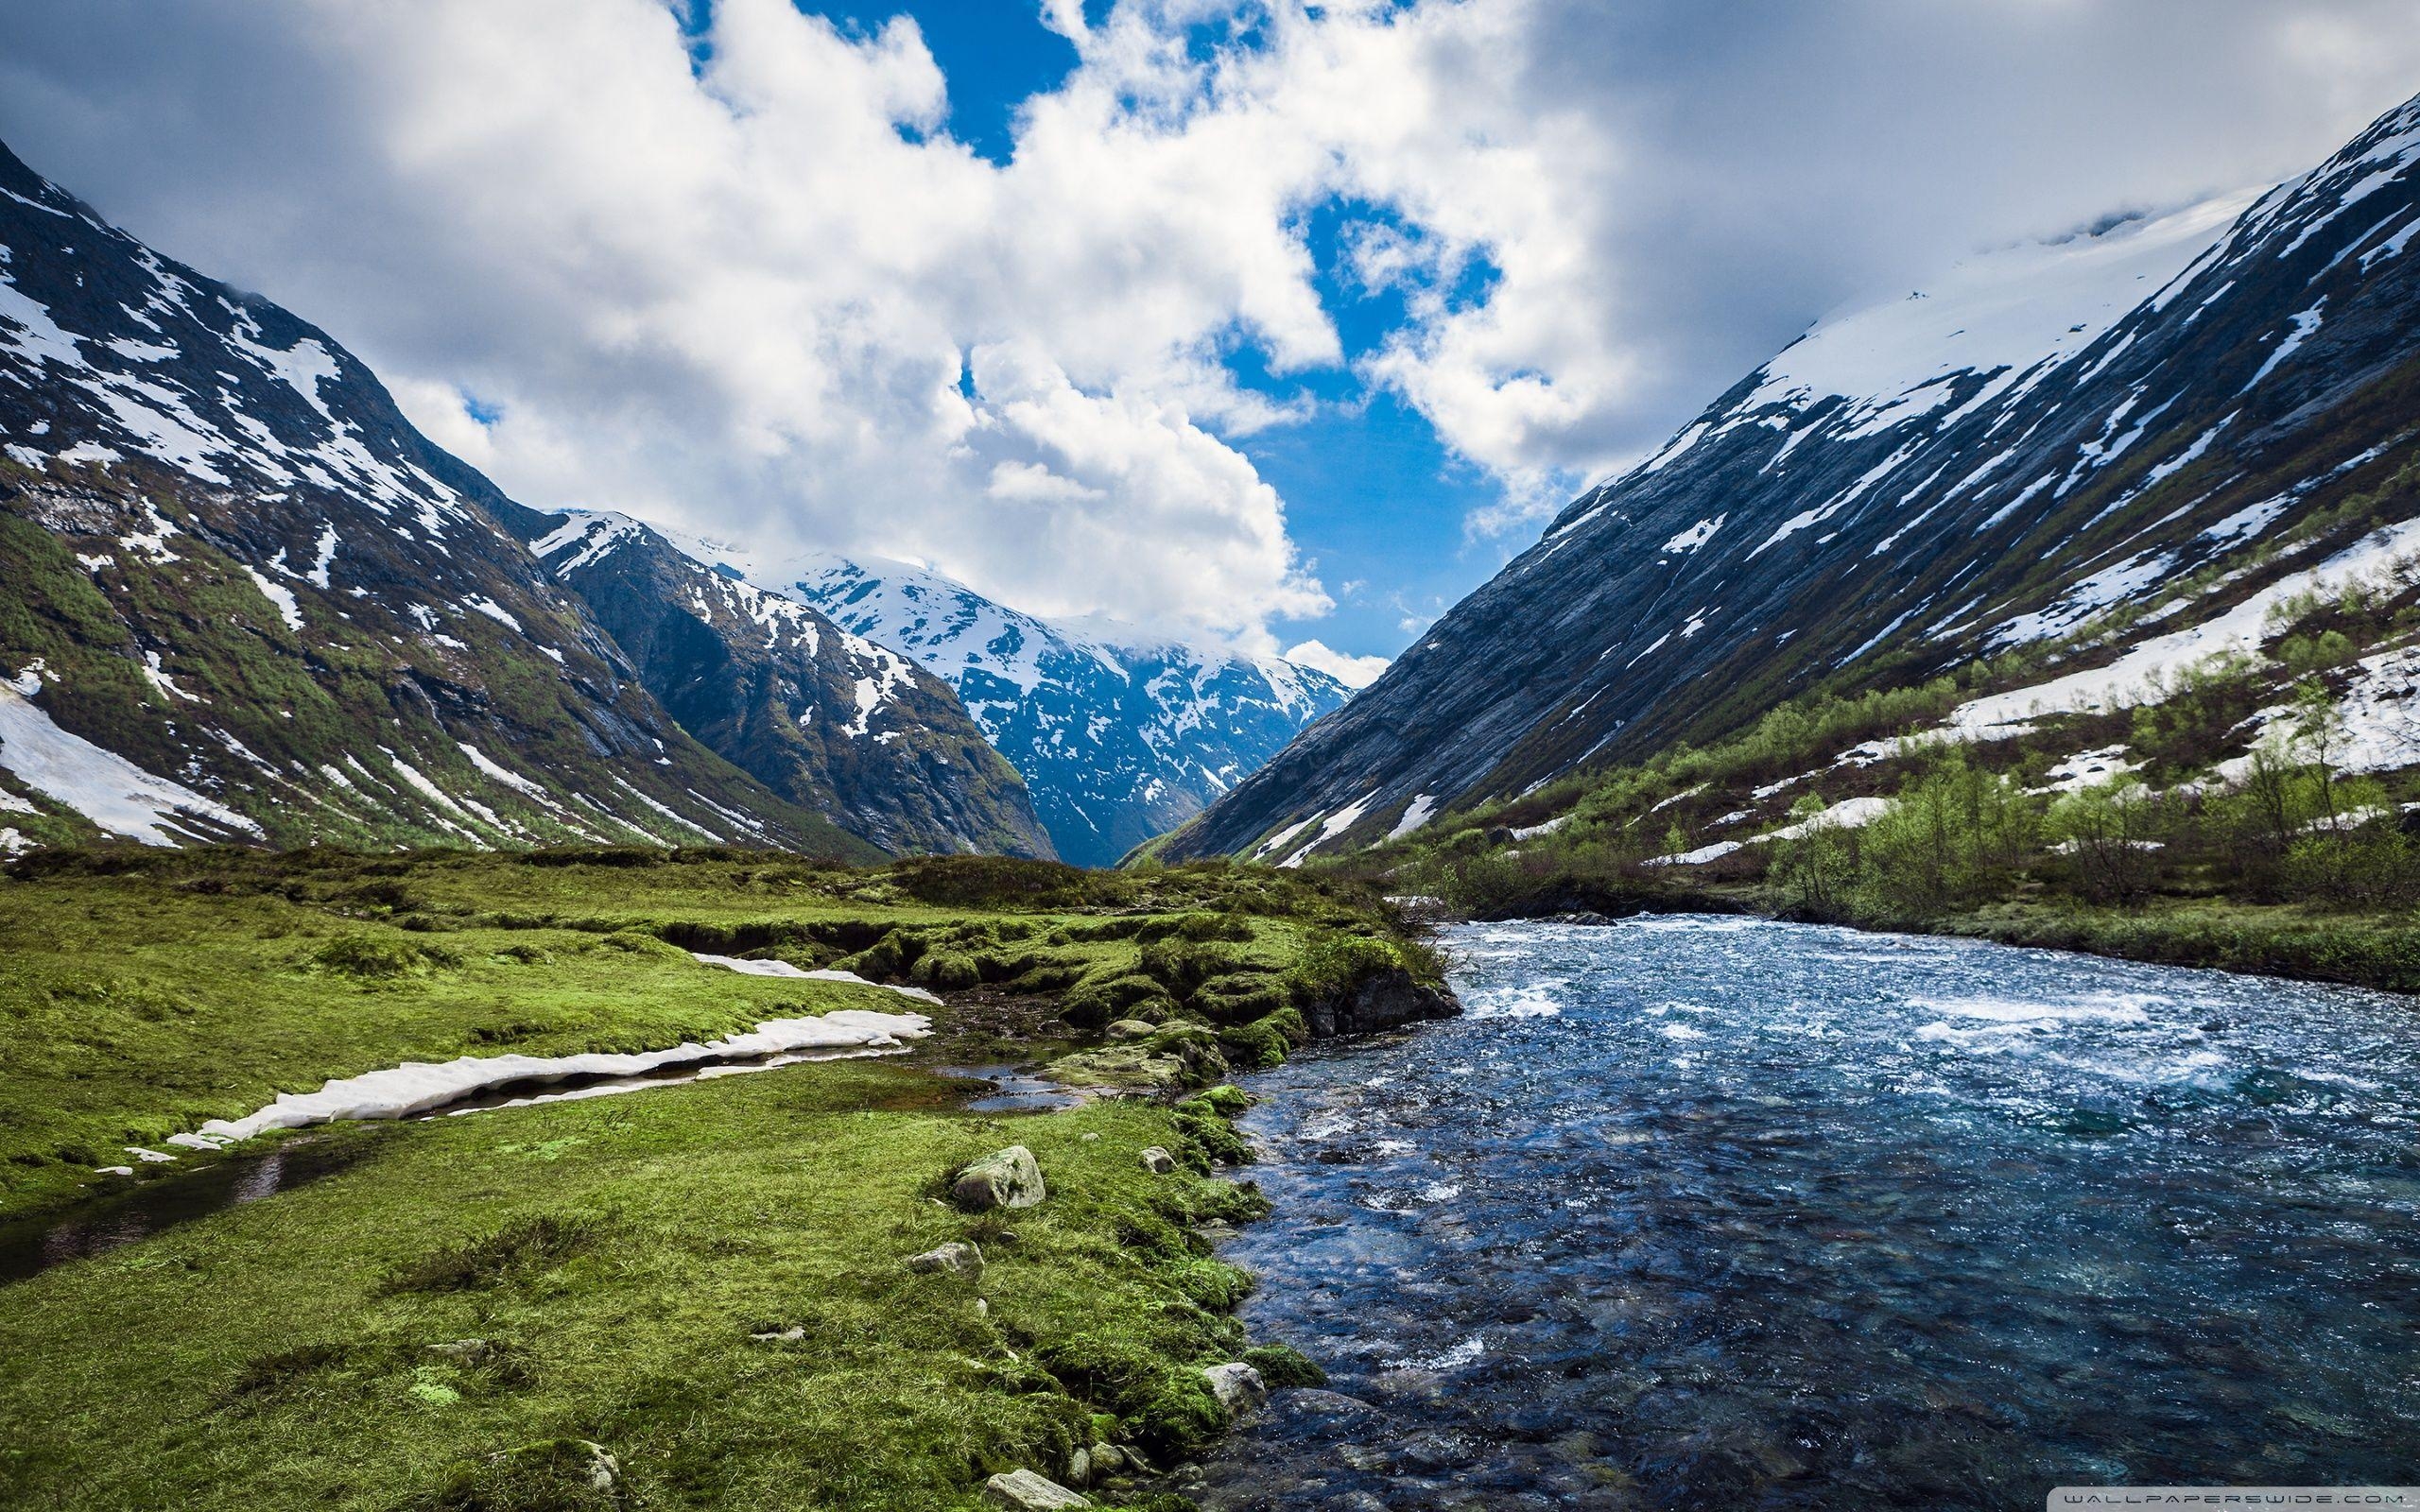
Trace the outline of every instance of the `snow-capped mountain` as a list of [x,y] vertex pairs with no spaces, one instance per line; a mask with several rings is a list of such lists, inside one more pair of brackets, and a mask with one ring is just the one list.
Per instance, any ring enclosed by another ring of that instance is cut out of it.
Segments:
[[[2420,512],[2411,490],[2420,339],[2420,99],[2387,114],[2325,164],[2277,188],[1974,258],[1928,286],[1831,318],[1733,387],[1645,463],[1576,499],[1533,546],[1441,620],[1375,683],[1220,800],[1167,848],[1172,855],[1248,851],[1288,856],[1408,832],[1461,803],[1526,791],[1568,771],[1726,733],[1808,687],[1893,686],[2131,610],[2164,635],[2224,617],[2277,579]],[[2122,633],[2088,654],[2119,656]]]
[[888,850],[958,850],[1049,857],[1053,851],[1017,772],[992,747],[948,686],[907,657],[842,629],[814,609],[712,569],[666,535],[629,516],[596,511],[544,517],[549,527],[530,547],[631,659],[642,682],[688,731],[792,802],[822,812]]
[[1254,769],[1307,725],[1343,704],[1351,691],[1323,672],[1285,661],[1145,635],[1134,627],[1102,620],[1047,620],[1003,606],[945,576],[900,562],[812,556],[761,566],[735,551],[692,542],[689,548],[749,580],[817,609],[855,634],[905,653],[951,684],[993,744],[1023,774],[1044,825],[1062,858],[1081,865],[1111,865],[1135,846],[1184,822]]
[[[565,841],[773,844],[852,857],[926,839],[901,828],[915,800],[858,808],[800,782],[778,794],[692,737],[640,681],[624,652],[516,540],[551,527],[412,429],[372,373],[333,339],[282,309],[158,255],[0,149],[0,850],[110,833],[160,844],[193,839],[508,845]],[[886,730],[854,708],[831,712],[824,747],[855,740],[903,782],[956,782],[961,767],[921,773],[882,751]],[[924,687],[894,727],[935,719],[937,751],[969,727]]]

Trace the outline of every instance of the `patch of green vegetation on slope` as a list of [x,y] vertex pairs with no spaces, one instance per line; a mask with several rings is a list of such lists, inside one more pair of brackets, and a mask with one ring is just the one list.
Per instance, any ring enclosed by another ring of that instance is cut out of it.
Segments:
[[[1869,687],[1866,673],[1774,708],[1730,736],[1443,816],[1411,837],[1312,866],[1395,892],[1428,894],[1475,918],[1718,906],[1872,927],[1940,930],[2180,964],[2204,964],[2420,992],[2420,840],[2404,826],[2405,805],[2420,801],[2420,770],[2345,771],[2346,696],[2361,693],[2362,662],[2420,646],[2420,563],[2395,562],[2370,576],[2286,599],[2269,610],[2257,650],[2216,655],[2156,682],[2140,704],[2113,712],[2038,714],[2000,739],[1947,739],[1942,722],[1960,704],[2106,662],[2146,630],[2138,610],[2118,609],[2055,641],[2036,643],[1926,680]],[[2240,601],[2261,565],[2340,547],[2420,492],[2420,464],[2404,464],[2378,485],[2310,514],[2243,561],[2170,585],[2169,595],[2213,609]]]

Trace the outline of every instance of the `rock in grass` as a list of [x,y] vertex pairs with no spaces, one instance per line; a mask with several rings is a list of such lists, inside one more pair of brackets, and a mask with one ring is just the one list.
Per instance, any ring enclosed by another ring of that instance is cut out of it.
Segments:
[[1068,1481],[1078,1487],[1087,1486],[1091,1479],[1092,1456],[1090,1450],[1084,1447],[1078,1447],[1070,1453],[1066,1473]]
[[1177,1162],[1169,1151],[1163,1147],[1155,1145],[1144,1149],[1140,1155],[1140,1162],[1145,1170],[1156,1175],[1166,1175],[1175,1170]]
[[481,1338],[468,1338],[425,1346],[424,1352],[441,1357],[458,1365],[474,1366],[483,1363],[495,1353],[494,1348],[488,1340]]
[[1266,1401],[1268,1391],[1265,1380],[1253,1366],[1240,1362],[1233,1362],[1204,1368],[1201,1373],[1216,1400],[1232,1414],[1240,1416],[1256,1409]]
[[1031,1151],[1023,1145],[1012,1145],[981,1159],[962,1170],[954,1180],[951,1194],[960,1206],[977,1212],[997,1208],[1015,1209],[1036,1206],[1047,1196],[1043,1176]]
[[997,1505],[1022,1512],[1052,1512],[1056,1509],[1092,1506],[1088,1499],[1029,1469],[1021,1469],[1011,1472],[992,1476],[985,1484],[984,1493],[987,1500]]
[[972,1243],[953,1241],[908,1258],[905,1263],[910,1270],[922,1273],[947,1271],[970,1280],[980,1280],[985,1263],[979,1247]]

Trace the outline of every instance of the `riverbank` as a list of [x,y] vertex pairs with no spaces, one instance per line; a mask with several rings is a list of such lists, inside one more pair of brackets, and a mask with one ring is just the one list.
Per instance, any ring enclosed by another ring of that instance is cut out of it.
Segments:
[[[1,1117],[10,1213],[40,1214],[306,1140],[323,1169],[271,1199],[228,1206],[10,1284],[0,1328],[0,1502],[12,1506],[623,1507],[977,1507],[986,1477],[1021,1469],[1097,1485],[1098,1504],[1123,1504],[1112,1464],[1138,1474],[1195,1452],[1230,1420],[1202,1369],[1254,1358],[1284,1378],[1300,1363],[1253,1347],[1232,1314],[1252,1279],[1210,1255],[1213,1237],[1267,1211],[1233,1172],[1240,1097],[1206,1088],[1234,1065],[1276,1064],[1318,1019],[1345,1022],[1430,969],[1426,953],[1375,901],[1346,886],[1217,867],[1115,878],[1024,864],[925,862],[858,871],[763,855],[365,856],[52,856],[0,882]],[[289,1094],[414,1059],[650,1052],[821,1014],[926,1013],[931,1032],[893,1058],[839,1060],[409,1123],[338,1124],[204,1150],[175,1141]],[[1097,1094],[1062,1111],[976,1113],[966,1104],[991,1089],[943,1074],[953,1064],[1047,1066]],[[974,1212],[951,1195],[954,1174],[1012,1143],[1033,1152],[1049,1194],[1032,1208]],[[955,1242],[977,1247],[982,1263],[917,1270],[908,1259]]]
[[1490,897],[1474,909],[1433,899],[1423,916],[1433,921],[1548,919],[1590,913],[1614,918],[1649,914],[1709,913],[1835,924],[1881,933],[1923,934],[2057,950],[2149,964],[2194,967],[2420,995],[2420,921],[2408,912],[2361,913],[2294,903],[2258,903],[2209,897],[2153,897],[2130,907],[2093,904],[2070,898],[2018,898],[1942,914],[1901,915],[1840,908],[1819,911],[1793,904],[1766,885],[1678,878],[1546,876],[1527,886]]

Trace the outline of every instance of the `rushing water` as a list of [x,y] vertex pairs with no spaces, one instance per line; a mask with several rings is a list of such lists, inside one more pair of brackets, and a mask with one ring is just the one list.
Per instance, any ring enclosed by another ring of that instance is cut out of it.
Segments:
[[2405,999],[1945,940],[1697,917],[1600,925],[1471,925],[1451,934],[1467,1017],[1383,1042],[1317,1050],[1254,1081],[1260,1178],[1280,1211],[1227,1250],[1265,1279],[1248,1320],[1322,1360],[1331,1389],[1288,1393],[1215,1458],[1198,1493],[1211,1508],[2039,1507],[2054,1484],[2411,1484],[2420,1474],[2420,1021]]

